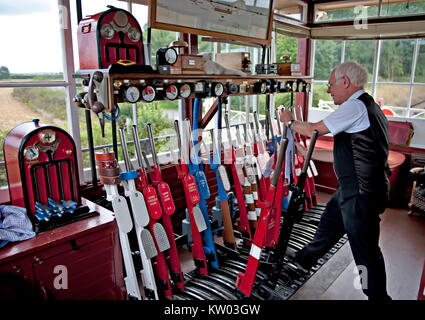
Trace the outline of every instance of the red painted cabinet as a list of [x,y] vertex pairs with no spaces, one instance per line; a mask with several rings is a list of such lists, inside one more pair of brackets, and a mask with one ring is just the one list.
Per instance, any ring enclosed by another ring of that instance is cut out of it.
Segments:
[[123,279],[123,272],[117,227],[113,216],[106,214],[99,215],[58,228],[38,234],[35,238],[14,244],[9,244],[0,250],[0,274],[11,274],[25,281],[41,299],[76,299],[81,300],[92,299],[109,300],[126,299],[126,294]]

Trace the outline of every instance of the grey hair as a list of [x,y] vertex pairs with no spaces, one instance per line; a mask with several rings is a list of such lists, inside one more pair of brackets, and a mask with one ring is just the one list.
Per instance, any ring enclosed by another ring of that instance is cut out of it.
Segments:
[[350,79],[351,83],[355,86],[363,88],[367,83],[368,77],[368,73],[367,69],[360,65],[354,62],[348,61],[341,64],[334,69],[335,73],[335,78],[338,80],[342,78],[345,75]]

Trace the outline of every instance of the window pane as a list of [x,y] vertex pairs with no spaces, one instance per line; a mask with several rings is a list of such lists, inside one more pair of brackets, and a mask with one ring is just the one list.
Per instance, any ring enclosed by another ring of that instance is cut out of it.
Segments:
[[425,39],[420,39],[419,42],[419,49],[416,66],[415,75],[415,82],[420,82],[425,83]]
[[334,106],[332,98],[327,92],[327,85],[324,83],[313,83],[313,100],[312,107],[321,109],[331,111],[335,109],[335,104]]
[[314,73],[314,80],[328,80],[330,73],[334,67],[340,64],[341,60],[342,45],[342,41],[326,40],[315,40],[315,50]]
[[388,3],[388,1],[383,1],[381,11],[381,16],[390,16],[405,15],[420,14],[425,12],[425,1],[410,0],[408,1],[396,1],[399,3]]
[[[373,5],[364,6],[360,4],[340,4],[336,1],[328,4],[319,5],[315,6],[315,22],[332,22],[337,21],[361,19],[366,18],[377,17],[378,13],[378,5],[371,6]],[[378,3],[378,1],[375,2]]]
[[368,71],[369,75],[368,80],[372,82],[375,49],[376,45],[376,41],[346,41],[345,56],[345,61],[353,61],[358,63],[365,67]]
[[381,49],[378,81],[393,82],[410,82],[414,45],[414,40],[383,40],[381,44]]
[[[5,137],[14,127],[24,122],[31,121],[36,118],[40,119],[40,122],[45,124],[54,125],[63,129],[67,130],[67,126],[65,106],[65,93],[64,88],[0,88],[0,144],[2,145]],[[0,167],[0,186],[6,185],[6,175],[4,167]],[[0,161],[3,161],[3,152],[0,152]]]
[[288,62],[297,62],[298,42],[299,41],[295,38],[290,37],[286,36],[276,33],[276,58],[277,62],[283,62],[280,58],[283,56],[290,56],[291,58],[292,59]]
[[410,87],[407,85],[377,85],[376,90],[376,96],[375,101],[383,107],[383,108],[388,109],[388,112],[383,112],[389,115],[392,115],[400,117],[404,117],[408,115],[406,115],[408,99]]
[[2,45],[0,52],[1,71],[0,76],[0,81],[22,81],[63,80],[63,71],[58,9],[57,1],[53,0],[29,0],[24,2],[16,1],[3,2],[0,7],[0,42]]
[[413,88],[411,105],[410,112],[410,117],[425,119],[425,86],[414,86]]
[[275,4],[275,8],[274,13],[280,15],[288,17],[297,20],[302,21],[303,10],[303,6],[299,5],[299,1],[295,1],[290,0],[286,1],[281,5]]

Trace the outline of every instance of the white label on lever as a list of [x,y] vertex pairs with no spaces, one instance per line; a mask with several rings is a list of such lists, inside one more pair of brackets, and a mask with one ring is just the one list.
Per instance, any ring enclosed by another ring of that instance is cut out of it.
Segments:
[[115,215],[119,230],[122,232],[127,233],[131,231],[133,227],[133,225],[128,206],[126,201],[124,197],[120,196],[115,196],[112,200],[112,204],[113,210]]
[[129,196],[133,214],[133,216],[135,220],[135,224],[144,227],[148,225],[149,221],[149,215],[144,198],[141,192],[137,191],[133,191],[132,193],[131,191]]
[[230,184],[225,167],[221,165],[218,168],[218,170],[223,186],[226,191],[229,191],[231,187]]

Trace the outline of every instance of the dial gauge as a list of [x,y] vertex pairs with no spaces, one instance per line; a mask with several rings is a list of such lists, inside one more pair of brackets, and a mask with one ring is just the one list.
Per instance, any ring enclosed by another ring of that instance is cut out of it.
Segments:
[[187,98],[191,95],[192,91],[191,86],[189,84],[185,83],[180,86],[179,93],[181,97],[186,99]]
[[260,93],[263,94],[267,92],[267,84],[266,82],[262,82],[260,88]]
[[227,83],[227,92],[230,94],[237,94],[239,91],[239,86],[237,84],[231,83]]
[[40,141],[44,144],[49,145],[54,143],[56,139],[56,134],[53,130],[47,129],[40,133]]
[[294,81],[292,85],[292,90],[293,92],[297,92],[298,90],[298,82]]
[[176,50],[173,48],[167,48],[167,50],[165,52],[165,59],[167,62],[168,63],[172,65],[172,64],[176,63],[177,59],[177,55],[178,57]]
[[36,161],[39,157],[39,149],[35,146],[31,146],[24,149],[24,156],[27,161]]
[[172,65],[176,63],[177,61],[178,56],[177,51],[173,48],[159,48],[157,52],[157,65],[168,65],[166,64]]
[[292,91],[293,85],[293,81],[287,81],[286,83],[286,87],[287,91]]
[[310,92],[310,83],[306,83],[305,88],[305,92]]
[[166,86],[165,91],[165,95],[168,100],[175,100],[177,98],[178,94],[178,89],[175,85],[171,84],[171,85]]
[[156,95],[156,91],[155,91],[154,87],[147,85],[149,86],[145,86],[142,90],[142,96],[143,100],[147,102],[151,102],[155,99]]
[[136,42],[140,40],[141,36],[141,35],[140,31],[136,28],[135,27],[131,27],[128,32],[128,36],[131,41]]
[[100,33],[102,37],[109,40],[113,38],[115,32],[111,25],[107,23],[106,23],[102,25],[100,29]]
[[214,95],[218,97],[222,95],[224,92],[224,87],[222,83],[214,83],[212,84],[213,88],[213,91]]
[[136,103],[140,98],[140,93],[139,89],[135,86],[129,86],[125,91],[125,97],[128,102],[132,103]]

